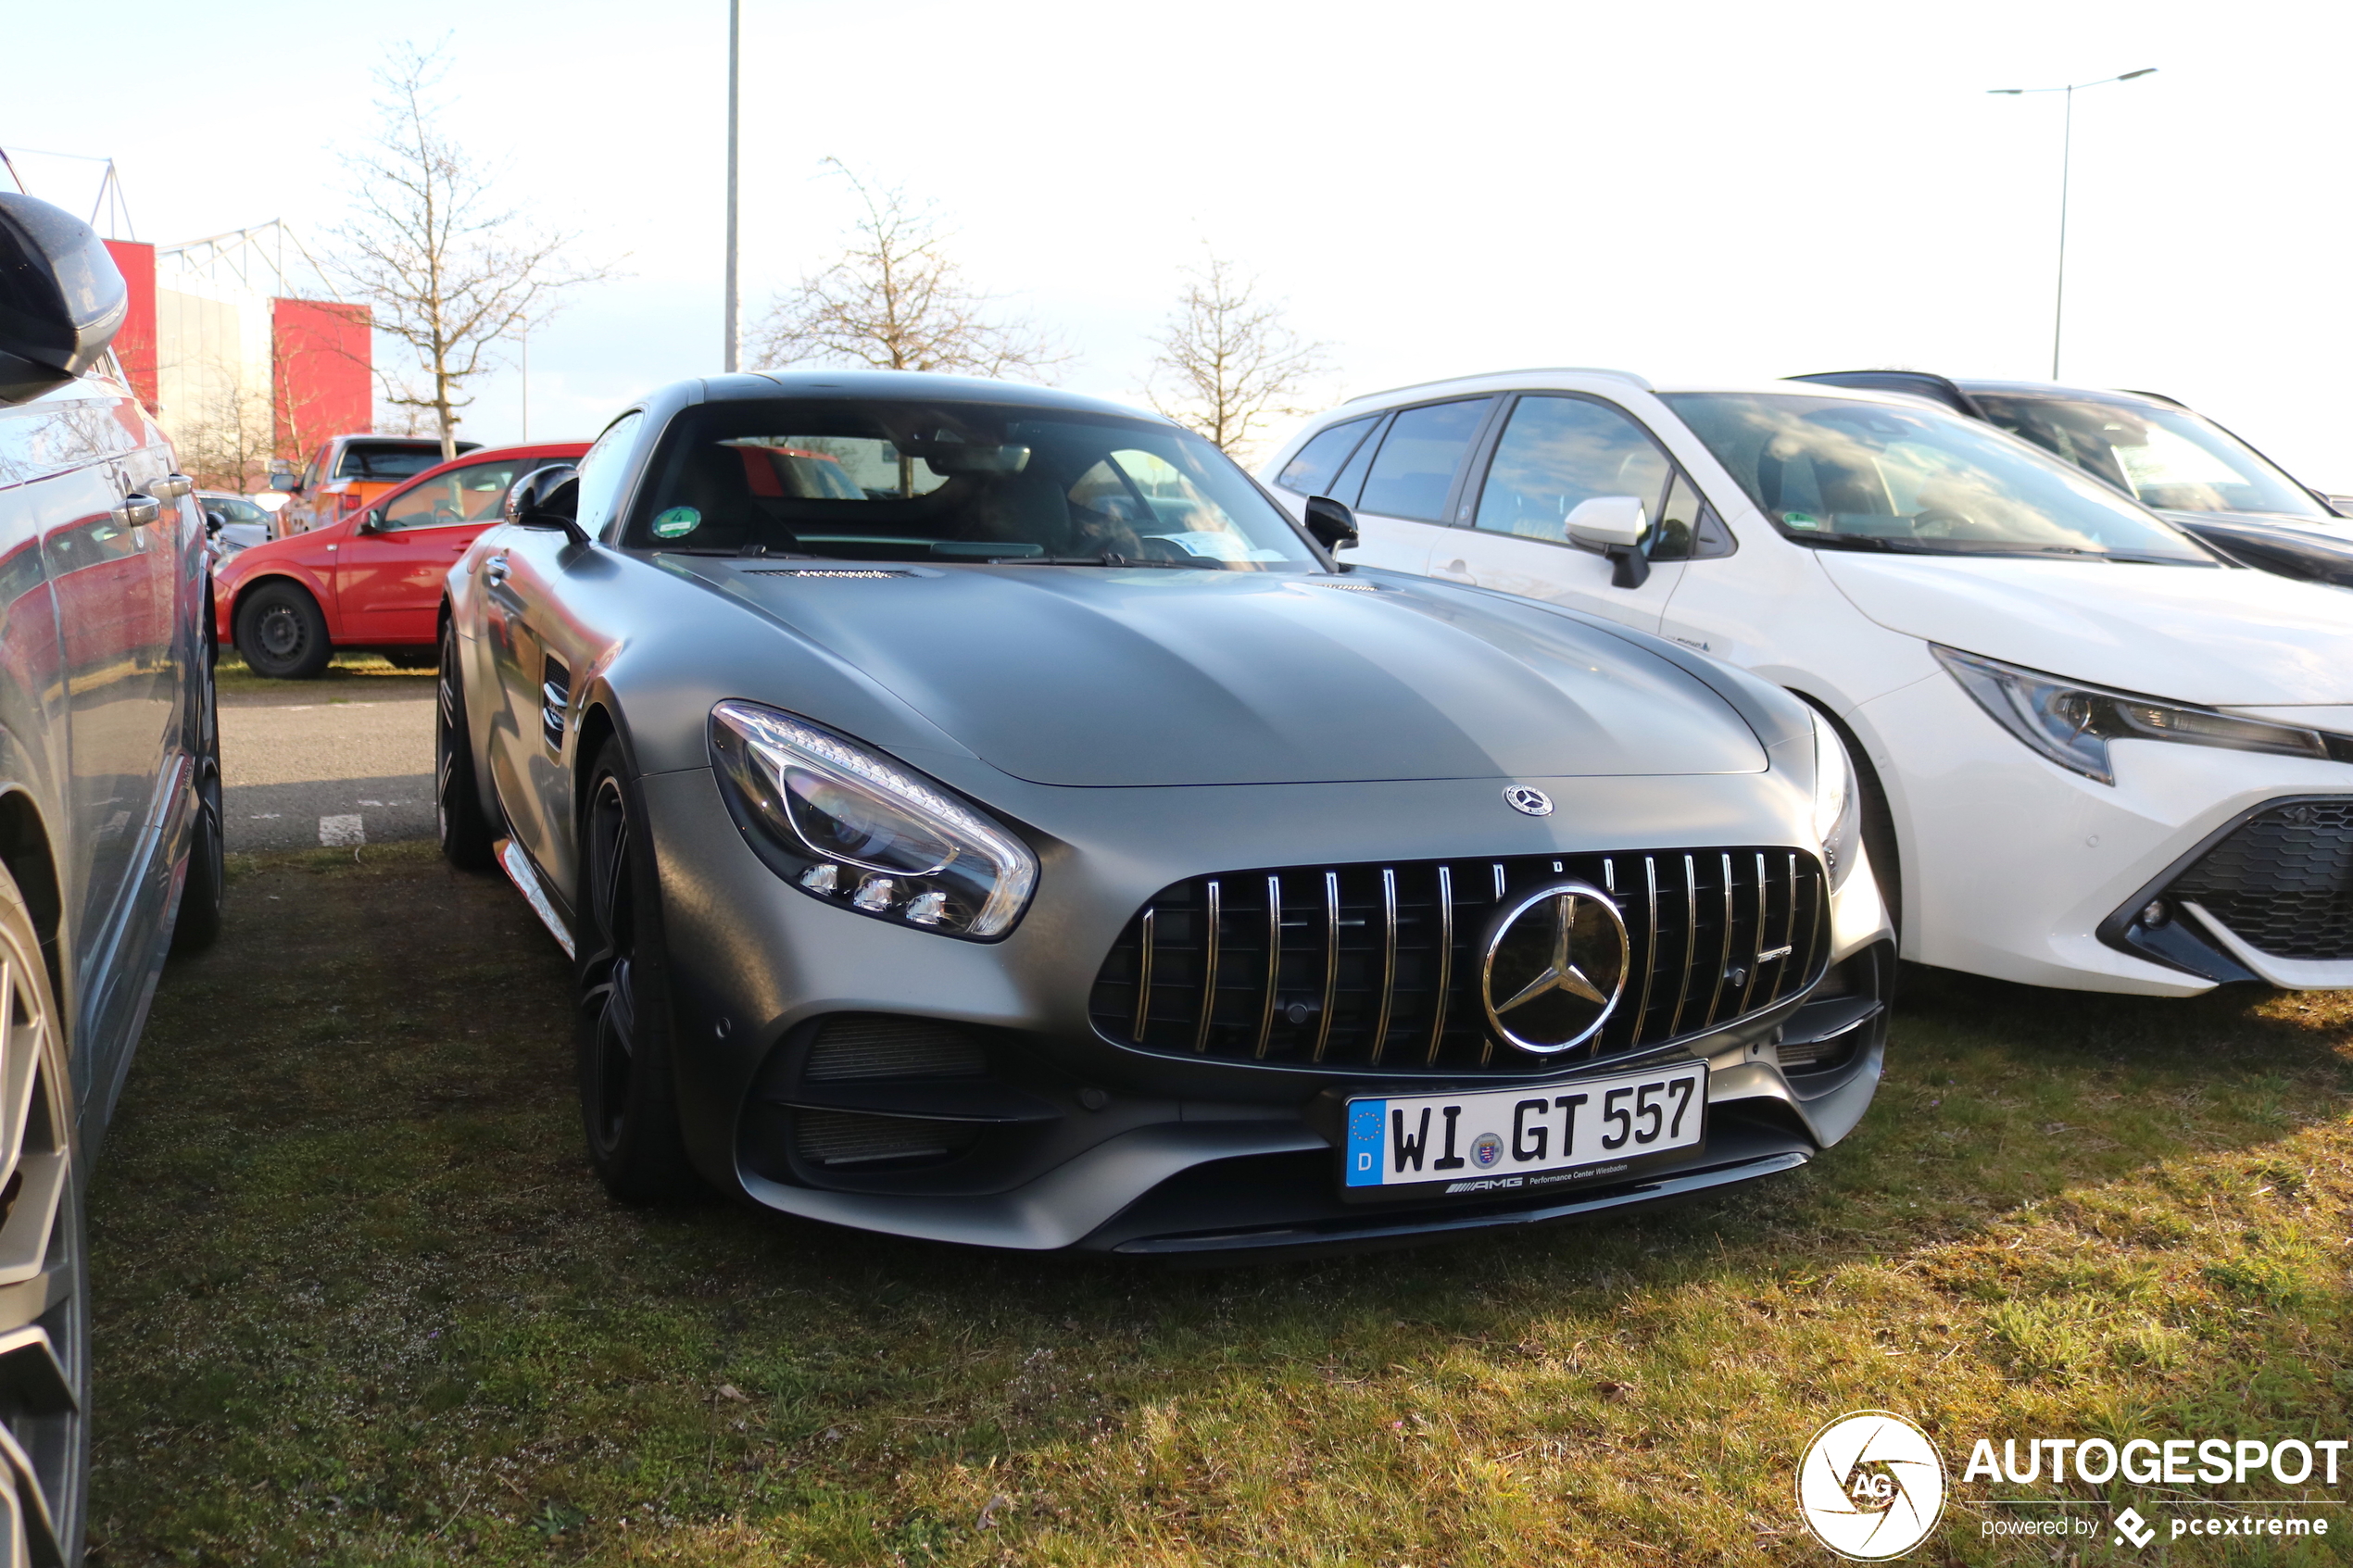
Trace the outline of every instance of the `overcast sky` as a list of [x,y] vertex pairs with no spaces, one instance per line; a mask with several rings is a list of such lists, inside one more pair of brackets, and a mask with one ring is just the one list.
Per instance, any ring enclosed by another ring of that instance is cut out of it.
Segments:
[[[2314,484],[2353,492],[2348,361],[2346,59],[2353,6],[2069,3],[1682,5],[1452,4],[851,5],[744,0],[744,246],[747,317],[839,247],[850,197],[822,157],[939,204],[969,273],[1074,347],[1062,384],[1127,400],[1140,394],[1154,332],[1203,241],[1259,274],[1302,331],[1332,345],[1337,396],[1453,374],[1538,365],[1604,365],[1681,380],[1891,365],[2008,378],[2048,375],[2062,99],[1988,96],[1986,88],[2081,82],[2153,65],[2159,74],[2077,95],[2064,378],[2170,393],[2219,418]],[[720,367],[726,0],[406,0],[398,6],[328,6],[291,0],[117,0],[101,9],[5,0],[9,57],[81,66],[7,72],[0,144],[115,157],[140,238],[170,242],[282,218],[316,236],[343,216],[345,149],[370,129],[371,72],[396,41],[449,39],[447,129],[503,169],[509,196],[629,275],[584,291],[531,344],[532,433],[586,435],[638,389]],[[512,373],[484,383],[462,433],[494,442],[519,433]],[[88,209],[94,166],[22,157],[32,193]]]

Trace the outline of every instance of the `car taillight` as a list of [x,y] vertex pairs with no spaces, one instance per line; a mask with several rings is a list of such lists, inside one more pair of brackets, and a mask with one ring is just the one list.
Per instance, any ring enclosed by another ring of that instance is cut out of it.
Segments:
[[363,504],[364,498],[358,491],[346,491],[338,497],[342,515],[346,516],[360,509]]

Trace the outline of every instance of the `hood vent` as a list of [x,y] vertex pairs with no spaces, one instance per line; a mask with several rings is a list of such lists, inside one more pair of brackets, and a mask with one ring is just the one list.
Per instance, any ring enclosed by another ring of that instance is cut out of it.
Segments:
[[749,575],[766,575],[797,578],[839,579],[876,579],[911,577],[916,574],[908,571],[867,568],[849,569],[804,568],[746,568],[744,573]]

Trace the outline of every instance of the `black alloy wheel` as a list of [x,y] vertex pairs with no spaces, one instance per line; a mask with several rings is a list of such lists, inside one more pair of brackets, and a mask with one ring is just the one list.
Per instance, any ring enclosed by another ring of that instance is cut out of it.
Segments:
[[0,1099],[0,1461],[12,1486],[10,1507],[0,1520],[0,1562],[11,1564],[79,1563],[85,1518],[88,1472],[89,1324],[82,1181],[73,1133],[72,1093],[57,1015],[35,926],[13,878],[0,869],[0,1082],[7,1091]]
[[678,1122],[671,1059],[666,955],[648,838],[620,741],[607,739],[592,768],[582,827],[583,897],[576,963],[578,1073],[585,1136],[591,1163],[613,1198],[635,1204],[692,1195],[698,1184],[686,1155]]
[[203,656],[192,672],[196,712],[191,746],[193,816],[187,871],[172,935],[172,952],[184,955],[203,950],[216,941],[220,929],[225,891],[225,844],[215,668],[216,649],[208,603]]
[[439,844],[447,862],[462,870],[482,871],[493,868],[496,833],[481,804],[471,743],[458,641],[454,627],[445,620],[439,647],[439,673],[436,689],[436,811]]
[[249,666],[266,677],[294,680],[314,678],[325,670],[334,651],[325,619],[314,598],[298,584],[282,580],[259,584],[244,595],[235,618],[236,646]]

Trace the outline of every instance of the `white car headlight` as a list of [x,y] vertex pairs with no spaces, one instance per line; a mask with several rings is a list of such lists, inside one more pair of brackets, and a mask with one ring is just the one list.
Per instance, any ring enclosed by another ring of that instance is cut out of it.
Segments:
[[747,838],[773,869],[812,897],[874,917],[975,939],[1001,936],[1017,921],[1037,884],[1037,858],[1018,837],[938,784],[838,735],[774,709],[730,699],[711,712],[711,741],[722,791]]
[[2146,739],[2274,754],[2353,760],[2353,739],[2084,684],[1933,644],[1930,646],[1944,667],[1992,718],[2038,753],[2065,767],[2108,785],[2115,783],[2108,742],[2124,738]]
[[1838,733],[1819,712],[1811,713],[1815,752],[1813,827],[1823,848],[1825,862],[1833,890],[1843,885],[1856,859],[1860,841],[1860,798],[1855,772]]

